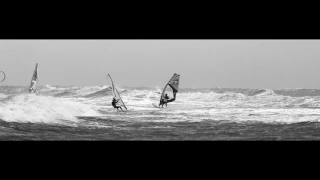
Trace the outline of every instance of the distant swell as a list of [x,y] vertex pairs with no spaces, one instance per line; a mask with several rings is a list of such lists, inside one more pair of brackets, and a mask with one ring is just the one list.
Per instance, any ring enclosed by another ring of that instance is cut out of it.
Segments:
[[62,92],[60,93],[54,94],[54,97],[61,97],[66,96],[71,94],[71,92]]
[[286,90],[274,90],[274,92],[280,95],[295,97],[313,96],[320,96],[320,90],[318,89],[288,89]]
[[264,93],[268,90],[262,89],[260,90],[251,90],[246,93],[246,95],[251,96],[257,95],[260,94]]
[[269,91],[269,92],[273,91],[275,95],[276,94],[286,96],[295,97],[316,96],[320,96],[320,89],[272,89],[274,90],[268,89],[252,89],[234,88],[205,88],[201,90],[199,89],[201,91],[212,91],[218,93],[223,93],[227,92],[240,93],[244,94],[248,96],[253,96],[264,93],[264,92]]
[[108,94],[111,94],[112,93],[111,88],[112,87],[107,87],[109,88],[106,88],[102,90],[101,90],[90,94],[83,96],[87,98],[94,97],[99,97],[104,96]]

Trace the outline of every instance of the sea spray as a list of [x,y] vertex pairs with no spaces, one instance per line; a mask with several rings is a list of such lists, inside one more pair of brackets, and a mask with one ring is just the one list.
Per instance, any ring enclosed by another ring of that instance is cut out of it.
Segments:
[[33,94],[22,94],[14,97],[10,100],[1,104],[0,111],[0,119],[10,122],[14,122],[49,123],[58,123],[62,120],[66,120],[78,122],[77,116],[99,116],[100,114],[89,105],[77,102],[72,101],[67,99],[58,98],[46,96],[37,96]]

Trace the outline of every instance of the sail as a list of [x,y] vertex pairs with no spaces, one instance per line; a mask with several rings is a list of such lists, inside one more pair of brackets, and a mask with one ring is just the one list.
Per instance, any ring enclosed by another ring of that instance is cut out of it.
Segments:
[[113,96],[116,100],[117,101],[116,105],[121,106],[125,108],[127,110],[126,106],[125,105],[120,96],[120,94],[114,85],[110,75],[108,74],[109,77],[111,81],[112,85],[112,90]]
[[161,99],[167,94],[168,97],[169,95],[169,101],[168,99],[167,103],[172,102],[174,101],[176,97],[176,93],[178,92],[179,86],[179,81],[180,75],[175,73],[171,79],[169,81],[164,88],[160,98],[160,103],[161,101]]
[[35,69],[32,77],[29,89],[29,93],[34,93],[38,95],[39,94],[38,83],[39,78],[38,73],[38,64],[36,63]]
[[[0,82],[3,82],[5,80],[6,76],[4,72],[2,71],[0,71],[3,75],[3,78],[0,78],[2,80]],[[1,77],[1,76],[0,75],[0,77]]]

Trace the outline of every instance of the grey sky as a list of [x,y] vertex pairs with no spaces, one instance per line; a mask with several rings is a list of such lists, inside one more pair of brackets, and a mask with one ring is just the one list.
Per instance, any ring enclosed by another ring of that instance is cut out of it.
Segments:
[[164,86],[174,73],[180,74],[180,87],[228,87],[251,88],[320,88],[320,40],[314,40],[0,40],[0,69],[6,73],[7,78],[1,85],[19,85],[28,86],[34,69],[35,63],[39,63],[39,73],[40,85],[70,85],[80,86],[109,85],[106,77],[109,72],[117,85],[136,87],[143,86],[147,87]]

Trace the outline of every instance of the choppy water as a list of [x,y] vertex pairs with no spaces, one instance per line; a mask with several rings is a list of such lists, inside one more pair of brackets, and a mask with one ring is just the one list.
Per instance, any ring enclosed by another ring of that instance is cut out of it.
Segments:
[[193,89],[180,89],[176,101],[172,102],[164,109],[153,108],[152,103],[158,103],[161,89],[153,88],[146,88],[118,87],[129,111],[121,112],[114,109],[111,105],[112,96],[110,87],[106,86],[82,87],[64,87],[47,85],[40,88],[41,95],[27,94],[27,87],[0,86],[0,140],[316,140],[320,139],[320,90],[314,89],[285,89],[279,90],[257,89],[221,88]]

